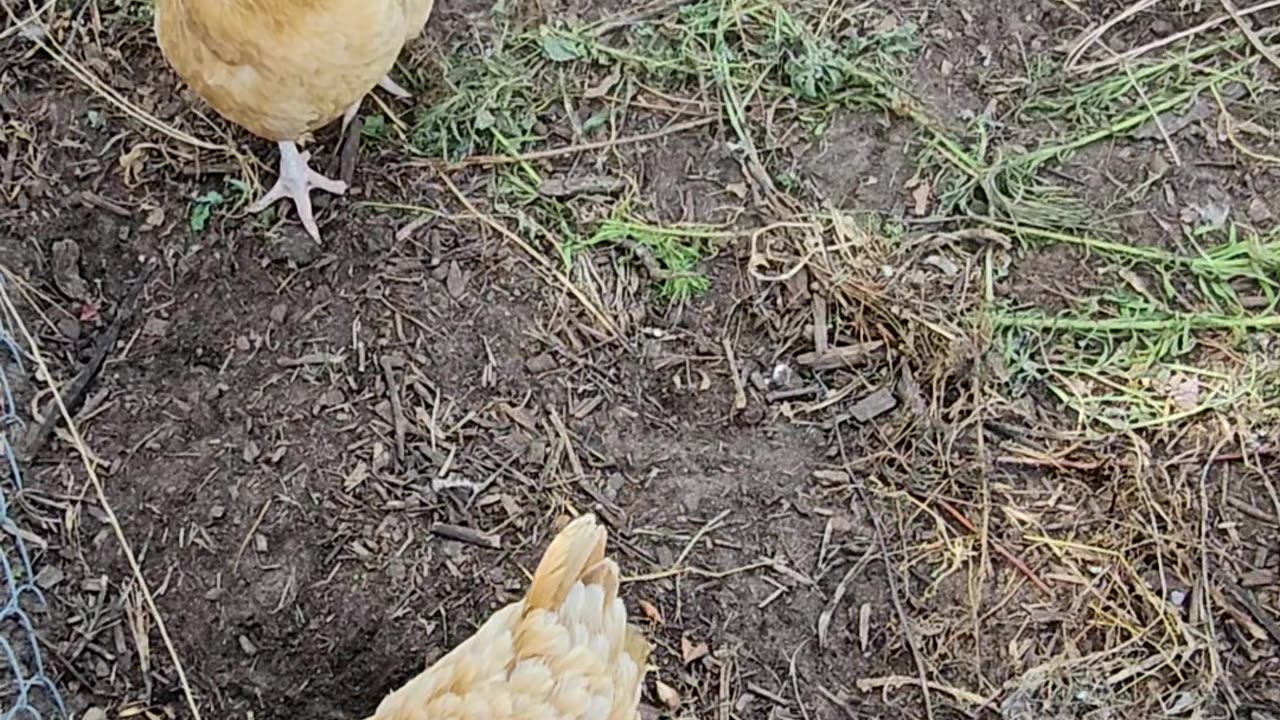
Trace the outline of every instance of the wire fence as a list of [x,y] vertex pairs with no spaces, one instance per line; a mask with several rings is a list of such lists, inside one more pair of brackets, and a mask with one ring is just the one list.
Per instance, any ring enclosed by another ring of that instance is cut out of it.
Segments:
[[[3,572],[0,593],[0,717],[4,720],[42,720],[67,717],[63,700],[47,670],[38,642],[33,616],[45,607],[45,599],[37,583],[27,542],[32,536],[21,527],[19,519],[12,514],[15,500],[23,490],[23,482],[13,444],[24,426],[19,416],[10,377],[21,377],[26,371],[7,316],[0,309],[0,562]],[[4,291],[3,280],[0,276],[0,292]]]

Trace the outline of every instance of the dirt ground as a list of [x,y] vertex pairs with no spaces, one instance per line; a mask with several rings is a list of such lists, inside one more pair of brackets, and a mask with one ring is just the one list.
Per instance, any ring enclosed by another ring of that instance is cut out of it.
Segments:
[[[1141,391],[1174,386],[1195,368],[1204,405],[1186,411],[1171,389],[1136,415],[1116,414],[1114,396],[1137,396],[1099,368],[1062,380],[1053,363],[1088,345],[1035,334],[992,308],[1062,313],[1118,288],[1197,313],[1210,270],[1128,269],[1107,245],[1054,241],[1034,233],[1094,230],[1128,252],[1207,252],[1208,238],[1178,230],[1226,212],[1263,238],[1249,247],[1266,272],[1239,270],[1229,285],[1256,310],[1274,309],[1276,257],[1266,239],[1280,195],[1269,136],[1249,132],[1252,156],[1230,141],[1208,89],[1151,122],[1062,153],[1037,174],[1071,190],[1091,214],[1080,223],[1026,223],[1035,243],[1008,228],[1041,211],[994,170],[948,207],[949,172],[921,158],[938,127],[972,139],[978,118],[1000,142],[988,162],[1062,130],[1066,115],[1034,116],[1023,100],[1061,87],[1028,71],[1125,9],[1125,4],[995,1],[786,8],[796,17],[869,38],[912,27],[916,44],[899,80],[912,100],[844,104],[822,118],[780,95],[744,101],[754,148],[736,132],[723,95],[665,90],[614,55],[594,55],[583,79],[552,66],[546,102],[508,76],[482,88],[529,123],[525,155],[475,144],[446,159],[387,118],[438,133],[430,110],[473,92],[454,80],[525,29],[583,27],[630,12],[631,20],[596,36],[624,49],[656,27],[696,23],[691,2],[642,7],[546,2],[510,10],[443,0],[425,35],[400,62],[417,98],[369,104],[351,195],[317,202],[325,243],[314,246],[289,211],[248,217],[230,197],[243,172],[228,154],[194,148],[128,116],[21,33],[0,31],[0,268],[63,392],[114,331],[102,368],[72,409],[205,718],[357,718],[522,592],[541,550],[564,517],[592,510],[611,527],[628,605],[658,645],[643,716],[683,718],[1011,718],[1280,717],[1280,500],[1275,491],[1278,398],[1272,325],[1187,325],[1188,348],[1127,369]],[[41,641],[73,717],[191,717],[178,673],[68,434],[59,428],[26,457],[21,524],[41,541]],[[149,116],[218,144],[229,138],[261,161],[262,182],[274,180],[274,149],[217,119],[169,72],[153,42],[145,3],[91,1],[45,14],[50,39]],[[675,228],[700,249],[694,270],[707,289],[673,299],[661,244],[587,241],[601,224],[622,217]],[[1085,61],[1098,62],[1222,15],[1218,4],[1171,3],[1115,25]],[[1275,70],[1243,41],[1223,49],[1223,65],[1252,57],[1253,105],[1221,98],[1240,122],[1273,128]],[[7,367],[32,428],[52,412],[42,378]],[[338,168],[336,130],[318,133],[315,154]],[[546,180],[585,179],[590,189],[555,197]],[[834,240],[820,247],[801,236],[816,226]],[[1089,416],[1072,392],[1103,408]]]

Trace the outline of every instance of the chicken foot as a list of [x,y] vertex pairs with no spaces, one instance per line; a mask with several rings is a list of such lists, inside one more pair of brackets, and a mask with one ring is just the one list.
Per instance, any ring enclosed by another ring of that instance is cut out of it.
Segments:
[[[376,87],[381,88],[393,96],[399,98],[403,99],[412,97],[412,93],[405,89],[393,80],[390,75],[384,76],[378,83]],[[345,137],[348,128],[359,112],[363,102],[363,96],[345,111],[343,118],[341,127],[342,131],[341,135]]]
[[294,141],[282,141],[278,144],[280,151],[280,173],[277,182],[267,193],[250,207],[249,211],[254,213],[262,211],[277,201],[286,198],[291,199],[294,203],[301,221],[308,233],[318,244],[321,240],[319,230],[314,217],[309,193],[313,188],[338,195],[344,195],[348,188],[345,182],[328,178],[311,169],[308,164],[310,152],[300,152]]

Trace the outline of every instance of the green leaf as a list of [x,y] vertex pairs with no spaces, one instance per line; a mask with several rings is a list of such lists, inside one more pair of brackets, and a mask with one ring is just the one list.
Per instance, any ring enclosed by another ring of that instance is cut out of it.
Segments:
[[554,62],[560,63],[573,61],[582,58],[582,49],[578,42],[572,38],[561,34],[546,26],[542,26],[540,30],[540,38],[542,50],[547,57]]
[[211,191],[203,195],[199,196],[194,200],[189,219],[189,226],[192,232],[200,233],[206,228],[214,207],[225,202],[225,197],[217,191]]
[[362,136],[370,138],[380,138],[385,131],[387,120],[382,114],[375,114],[363,119]]

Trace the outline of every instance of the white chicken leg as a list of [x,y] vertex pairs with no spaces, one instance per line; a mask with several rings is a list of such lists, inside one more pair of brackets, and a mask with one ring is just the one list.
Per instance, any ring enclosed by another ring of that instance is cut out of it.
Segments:
[[311,169],[308,164],[310,152],[300,152],[293,141],[280,141],[279,145],[280,155],[280,173],[277,182],[267,193],[250,207],[249,211],[255,213],[265,209],[275,202],[286,197],[294,202],[301,222],[309,234],[318,244],[321,240],[319,230],[314,217],[309,193],[313,188],[338,195],[344,195],[348,188],[345,182],[328,178]]
[[[378,82],[377,87],[381,88],[393,96],[402,99],[412,97],[412,93],[405,89],[393,80],[390,75],[388,75]],[[363,97],[360,97],[344,114],[341,129],[344,137],[349,126],[352,121],[357,115],[363,103]]]

